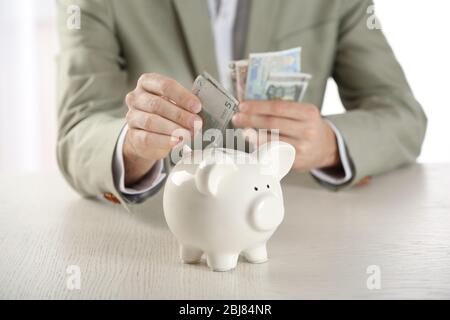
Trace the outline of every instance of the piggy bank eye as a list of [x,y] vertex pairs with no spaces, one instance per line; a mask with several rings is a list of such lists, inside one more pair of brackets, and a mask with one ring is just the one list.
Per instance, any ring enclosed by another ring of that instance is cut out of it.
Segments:
[[255,189],[253,190],[258,191],[258,188],[256,187],[253,188]]
[[270,189],[270,185],[267,185],[267,189]]

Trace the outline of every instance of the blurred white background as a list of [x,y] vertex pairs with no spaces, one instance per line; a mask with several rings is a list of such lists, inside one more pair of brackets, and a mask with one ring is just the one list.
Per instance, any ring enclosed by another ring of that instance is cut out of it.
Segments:
[[57,169],[55,156],[56,124],[55,89],[55,68],[54,63],[57,50],[57,45],[54,18],[54,0],[0,0],[0,36],[1,42],[0,59],[1,63],[0,84],[0,171],[18,171],[22,172],[37,171],[52,171]]
[[[57,51],[57,44],[54,20],[54,0],[0,0],[0,36],[2,47],[0,51],[0,58],[2,69],[0,75],[0,171],[32,172],[57,170],[55,155],[56,127],[55,87],[55,69],[54,62]],[[382,27],[405,71],[416,96],[424,107],[429,119],[429,127],[423,152],[419,161],[424,162],[450,162],[450,126],[447,122],[450,117],[450,105],[447,94],[450,71],[450,26],[447,21],[450,10],[450,0],[376,0],[377,13],[382,23]],[[327,114],[343,111],[334,83],[330,81],[324,107]]]

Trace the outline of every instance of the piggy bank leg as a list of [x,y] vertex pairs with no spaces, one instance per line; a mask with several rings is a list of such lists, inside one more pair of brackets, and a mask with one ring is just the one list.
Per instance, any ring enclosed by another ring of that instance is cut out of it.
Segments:
[[246,250],[243,252],[244,256],[248,262],[253,263],[263,263],[267,261],[268,257],[266,248],[266,244],[264,244],[251,249]]
[[209,267],[215,271],[221,272],[228,271],[235,268],[236,267],[239,255],[237,254],[207,254],[207,263]]
[[182,261],[187,264],[198,263],[201,259],[202,254],[203,254],[202,250],[190,246],[182,245],[180,247],[180,256]]

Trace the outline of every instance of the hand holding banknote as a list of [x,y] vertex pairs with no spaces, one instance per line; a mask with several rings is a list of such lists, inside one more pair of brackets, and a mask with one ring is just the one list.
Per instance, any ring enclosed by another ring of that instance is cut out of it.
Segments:
[[[331,167],[339,165],[340,160],[335,133],[328,124],[322,119],[318,108],[312,104],[302,103],[307,89],[312,76],[301,72],[301,47],[275,52],[249,54],[249,60],[234,61],[230,64],[231,76],[236,96],[241,101],[240,113],[234,116],[233,123],[235,127],[244,128],[253,128],[248,130],[259,129],[280,130],[280,140],[290,143],[297,149],[297,153],[294,169],[301,171],[308,171],[312,169]],[[255,137],[259,144],[267,142]]]
[[[157,161],[166,157],[169,153],[179,142],[181,138],[194,135],[194,124],[201,125],[202,121],[198,114],[202,108],[200,100],[196,96],[173,79],[157,74],[144,74],[140,78],[135,89],[127,95],[126,102],[129,109],[126,119],[129,128],[124,142],[123,151],[125,166],[125,185],[132,185],[142,178],[154,165]],[[179,137],[171,135],[175,132],[183,134]]]
[[[245,101],[240,104],[240,112],[234,116],[233,121],[234,127],[246,128],[279,130],[279,139],[293,145],[296,149],[296,159],[294,163],[293,169],[299,171],[307,171],[318,168],[323,168],[337,166],[340,162],[336,138],[334,132],[328,124],[322,119],[317,107],[311,104],[280,101],[254,101]],[[267,142],[259,140],[258,143],[261,144]]]

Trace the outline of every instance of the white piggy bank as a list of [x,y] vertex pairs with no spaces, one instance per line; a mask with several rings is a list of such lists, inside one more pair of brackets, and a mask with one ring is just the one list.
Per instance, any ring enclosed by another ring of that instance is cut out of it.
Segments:
[[188,148],[184,150],[182,158],[170,173],[165,186],[163,203],[165,217],[170,229],[179,241],[181,258],[184,263],[195,263],[200,261],[202,255],[205,254],[208,266],[216,271],[225,271],[235,268],[241,252],[248,262],[261,263],[267,261],[266,243],[284,218],[283,198],[280,181],[290,170],[295,158],[295,149],[291,145],[281,142],[269,142],[251,154],[228,149],[208,149],[204,151],[193,151]]

